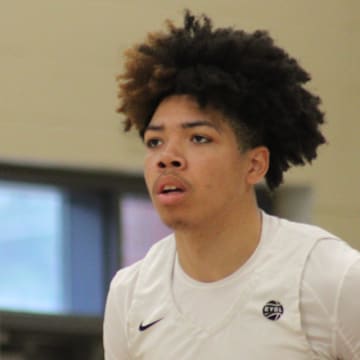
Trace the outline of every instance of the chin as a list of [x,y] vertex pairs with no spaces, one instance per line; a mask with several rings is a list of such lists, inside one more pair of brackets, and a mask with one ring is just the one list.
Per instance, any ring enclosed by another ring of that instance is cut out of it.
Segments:
[[161,217],[162,220],[165,225],[174,230],[178,230],[181,229],[186,228],[190,225],[188,220],[181,218],[169,216],[163,217]]

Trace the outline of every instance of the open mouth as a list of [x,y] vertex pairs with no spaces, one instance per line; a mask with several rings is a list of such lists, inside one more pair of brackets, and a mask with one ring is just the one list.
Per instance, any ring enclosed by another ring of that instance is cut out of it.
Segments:
[[176,193],[180,193],[184,192],[184,190],[175,186],[169,185],[171,186],[164,186],[164,187],[161,192],[163,194]]
[[156,185],[157,202],[159,200],[159,204],[166,205],[175,205],[180,203],[183,201],[188,190],[186,186],[183,182],[176,178],[168,176],[167,178],[162,178]]

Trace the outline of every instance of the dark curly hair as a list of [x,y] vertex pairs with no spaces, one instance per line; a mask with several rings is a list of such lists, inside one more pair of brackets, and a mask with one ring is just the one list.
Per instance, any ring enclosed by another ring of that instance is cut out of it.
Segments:
[[125,114],[125,131],[129,130],[134,124],[142,138],[155,109],[166,96],[177,94],[188,94],[196,99],[200,107],[212,106],[223,113],[236,133],[240,148],[244,150],[261,145],[266,146],[270,152],[270,166],[266,176],[266,181],[270,189],[276,188],[283,180],[283,173],[292,165],[302,165],[317,157],[317,147],[326,141],[318,127],[324,122],[324,114],[319,110],[320,99],[302,86],[311,79],[309,74],[299,66],[297,61],[276,45],[266,31],[257,31],[249,33],[231,28],[223,28],[213,29],[211,20],[205,14],[197,17],[186,10],[183,27],[177,27],[171,22],[167,21],[167,32],[149,33],[146,42],[129,49],[125,54],[126,60],[124,73],[118,76],[120,105],[118,112]]

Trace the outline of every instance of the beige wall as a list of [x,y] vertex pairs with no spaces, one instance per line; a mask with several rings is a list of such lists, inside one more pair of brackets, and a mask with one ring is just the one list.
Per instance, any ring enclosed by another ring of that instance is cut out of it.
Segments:
[[146,32],[161,28],[165,18],[181,19],[182,9],[188,6],[197,11],[203,11],[212,16],[216,25],[234,25],[249,30],[260,28],[269,30],[278,43],[288,49],[313,75],[312,89],[321,94],[328,121],[325,131],[330,144],[321,150],[319,159],[310,167],[293,170],[287,176],[288,183],[311,185],[314,190],[313,221],[333,231],[360,249],[360,167],[358,158],[360,126],[359,117],[360,72],[357,67],[360,62],[360,2],[356,0],[231,0],[208,0],[186,1],[154,0],[150,2],[134,0],[64,0],[60,1],[38,0],[5,0],[1,2],[0,25],[0,161],[7,161],[141,172],[143,150],[135,135],[123,136],[119,119],[113,110],[117,107],[114,77],[121,67],[123,49],[135,41],[141,40]]

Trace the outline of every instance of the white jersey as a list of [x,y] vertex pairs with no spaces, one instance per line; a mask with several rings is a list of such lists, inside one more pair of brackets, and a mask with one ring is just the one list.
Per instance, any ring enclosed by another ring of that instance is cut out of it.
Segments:
[[[173,274],[175,259],[175,240],[172,235],[154,245],[145,258],[128,269],[121,270],[113,281],[108,299],[104,330],[105,355],[107,360],[140,359],[147,360],[160,359],[232,359],[236,358],[259,359],[318,359],[323,358],[315,354],[303,330],[300,311],[300,291],[305,265],[315,245],[322,239],[335,239],[332,235],[316,227],[292,223],[264,214],[262,237],[266,237],[266,251],[258,251],[255,262],[256,266],[242,278],[241,285],[237,290],[237,295],[219,311],[209,313],[207,322],[199,322],[182,310],[174,296],[173,285]],[[126,338],[126,348],[119,354],[112,344],[116,343],[117,329],[121,328]],[[126,278],[126,273],[132,275]]]

